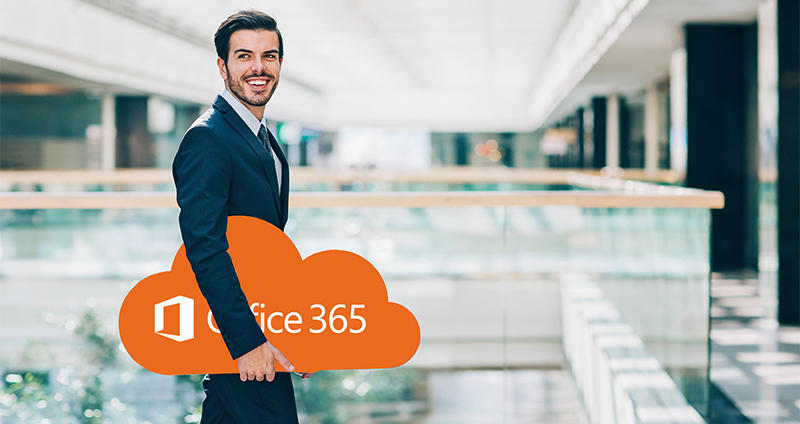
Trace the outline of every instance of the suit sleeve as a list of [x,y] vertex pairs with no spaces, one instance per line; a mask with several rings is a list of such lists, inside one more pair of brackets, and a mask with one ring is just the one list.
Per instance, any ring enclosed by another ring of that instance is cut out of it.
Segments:
[[179,223],[187,255],[200,289],[207,301],[214,316],[222,336],[233,359],[237,358],[264,343],[266,339],[249,307],[227,250],[228,246],[226,235],[228,212],[227,206],[233,167],[231,155],[220,136],[208,127],[193,127],[186,133],[173,162],[173,172],[177,193],[177,202],[180,208]]

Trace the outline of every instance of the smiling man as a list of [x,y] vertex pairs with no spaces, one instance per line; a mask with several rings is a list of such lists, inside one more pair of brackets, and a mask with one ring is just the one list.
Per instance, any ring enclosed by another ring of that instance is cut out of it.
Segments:
[[[291,376],[288,372],[274,372],[274,361],[290,372],[294,368],[266,338],[249,307],[227,250],[226,230],[228,216],[241,215],[256,217],[283,229],[288,215],[289,170],[286,159],[273,135],[268,131],[264,117],[265,107],[278,85],[283,57],[283,41],[275,19],[261,12],[250,10],[236,13],[224,21],[215,34],[218,69],[226,87],[212,105],[186,132],[173,162],[173,174],[180,208],[179,223],[187,255],[199,286],[209,305],[231,357],[238,362],[239,374],[216,374],[207,376],[203,383],[206,394],[201,424],[234,423],[298,423]],[[266,275],[267,284],[279,285]]]

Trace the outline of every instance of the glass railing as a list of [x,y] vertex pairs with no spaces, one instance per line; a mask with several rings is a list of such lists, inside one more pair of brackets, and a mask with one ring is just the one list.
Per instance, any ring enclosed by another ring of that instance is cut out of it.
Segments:
[[[561,370],[574,369],[574,358],[564,352],[563,288],[576,282],[596,284],[652,356],[691,404],[704,414],[708,396],[708,248],[709,208],[722,206],[719,193],[666,191],[656,192],[550,192],[296,193],[286,230],[303,257],[327,249],[344,249],[365,256],[383,275],[391,301],[401,303],[414,313],[421,327],[421,346],[412,360],[400,368],[387,370],[320,372],[307,381],[295,381],[301,422],[552,422],[579,417],[583,408],[575,399],[570,374]],[[4,423],[30,422],[155,423],[196,422],[203,395],[197,376],[164,377],[139,368],[121,348],[115,322],[122,299],[137,280],[168,269],[181,242],[174,199],[168,194],[104,193],[116,207],[58,194],[27,198],[21,192],[0,195],[0,288],[0,368],[5,382],[0,402]],[[585,400],[595,389],[578,383]]]

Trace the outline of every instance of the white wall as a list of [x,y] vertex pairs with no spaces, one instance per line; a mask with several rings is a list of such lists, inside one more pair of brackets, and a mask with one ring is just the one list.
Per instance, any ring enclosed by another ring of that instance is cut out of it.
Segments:
[[[201,46],[84,2],[57,0],[34,0],[28,1],[0,0],[0,58],[56,72],[110,88],[114,91],[153,94],[169,98],[206,105],[211,103],[224,86],[218,73],[212,38],[213,34],[208,34],[208,48]],[[322,97],[311,89],[284,78],[267,110],[267,118],[317,123],[322,121]]]

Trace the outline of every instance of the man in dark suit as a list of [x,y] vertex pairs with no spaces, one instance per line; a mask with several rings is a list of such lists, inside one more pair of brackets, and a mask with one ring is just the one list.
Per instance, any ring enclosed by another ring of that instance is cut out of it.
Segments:
[[232,358],[237,359],[240,374],[216,374],[207,376],[203,383],[206,394],[201,424],[232,423],[298,423],[290,372],[275,373],[274,360],[289,371],[294,369],[278,350],[268,342],[249,307],[227,250],[226,228],[228,215],[244,215],[260,218],[283,230],[288,214],[289,171],[286,159],[273,135],[267,130],[263,111],[278,84],[283,57],[283,41],[274,18],[253,10],[235,13],[221,24],[215,35],[219,71],[226,87],[213,104],[186,132],[173,162],[173,172],[180,209],[179,222],[186,252],[200,288],[209,305]]

